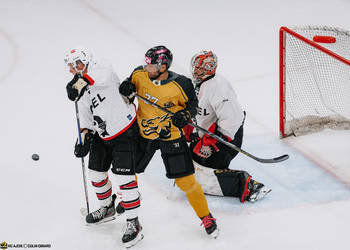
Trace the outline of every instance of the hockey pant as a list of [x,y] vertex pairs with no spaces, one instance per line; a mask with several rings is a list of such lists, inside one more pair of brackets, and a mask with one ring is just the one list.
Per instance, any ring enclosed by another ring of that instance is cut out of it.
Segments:
[[[135,175],[117,175],[113,174],[112,178],[119,186],[120,191],[119,192],[122,198],[121,204],[125,210],[125,214],[127,218],[133,218],[137,217],[137,209],[140,205],[140,196],[138,191],[138,187]],[[100,203],[100,206],[108,206],[112,201],[112,185],[109,179],[107,172],[100,172],[93,170],[89,170],[89,175],[97,197]]]
[[242,170],[220,169],[215,170],[215,169],[204,167],[194,161],[195,171],[195,177],[198,182],[202,185],[203,190],[205,194],[220,196],[228,196],[235,197],[239,198],[243,203],[247,194],[248,184],[252,177],[247,172]]

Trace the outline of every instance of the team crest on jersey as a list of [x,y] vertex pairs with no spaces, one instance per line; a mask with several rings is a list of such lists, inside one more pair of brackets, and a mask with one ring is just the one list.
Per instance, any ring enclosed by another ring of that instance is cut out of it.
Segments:
[[170,127],[171,128],[170,116],[169,114],[165,114],[164,116],[157,117],[150,119],[142,119],[141,122],[141,126],[142,132],[146,135],[156,134],[158,139],[167,139],[171,137]]
[[107,131],[106,126],[107,128],[106,123],[106,121],[103,121],[101,117],[95,115],[93,116],[94,122],[94,126],[96,126],[97,124],[97,126],[101,131],[101,136],[104,137],[109,136],[109,133]]

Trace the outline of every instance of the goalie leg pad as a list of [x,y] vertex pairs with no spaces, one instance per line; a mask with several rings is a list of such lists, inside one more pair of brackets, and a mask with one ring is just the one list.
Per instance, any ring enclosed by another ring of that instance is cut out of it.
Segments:
[[244,199],[247,194],[247,185],[251,178],[251,177],[248,172],[240,170],[222,169],[224,170],[215,170],[214,172],[218,180],[224,196],[230,196],[239,198],[239,199],[244,201]]

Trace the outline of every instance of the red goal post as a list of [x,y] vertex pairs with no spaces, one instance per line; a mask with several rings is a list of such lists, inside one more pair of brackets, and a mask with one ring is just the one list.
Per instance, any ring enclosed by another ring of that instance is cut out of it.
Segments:
[[331,128],[350,129],[350,32],[336,28],[317,26],[301,26],[288,28],[281,26],[279,35],[280,43],[280,48],[279,68],[280,74],[279,78],[280,82],[279,87],[280,97],[279,101],[280,111],[280,136],[281,138],[291,135],[300,135],[319,131],[325,128]]

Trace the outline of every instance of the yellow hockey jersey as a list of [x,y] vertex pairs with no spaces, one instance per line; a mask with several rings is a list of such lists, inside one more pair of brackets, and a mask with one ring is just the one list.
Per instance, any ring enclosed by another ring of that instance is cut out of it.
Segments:
[[[180,110],[184,109],[189,111],[192,118],[196,115],[198,104],[198,100],[195,94],[193,85],[190,79],[182,75],[169,71],[169,76],[167,80],[159,81],[155,80],[153,81],[149,78],[148,73],[141,67],[137,67],[131,75],[130,80],[136,87],[137,94],[165,108],[174,113]],[[141,135],[145,138],[153,140],[155,139],[166,140],[174,140],[180,138],[184,132],[179,128],[173,125],[171,120],[171,116],[163,111],[141,100],[138,103],[137,118]]]

